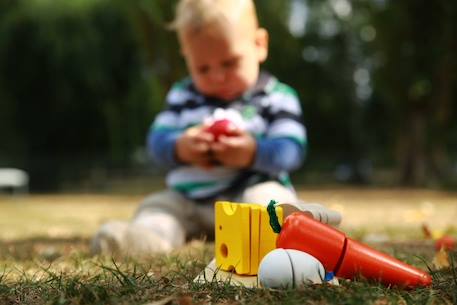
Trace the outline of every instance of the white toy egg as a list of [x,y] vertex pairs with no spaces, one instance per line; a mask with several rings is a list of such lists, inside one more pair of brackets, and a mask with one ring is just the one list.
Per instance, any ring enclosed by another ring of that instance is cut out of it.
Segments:
[[322,264],[314,257],[305,252],[291,249],[285,249],[279,248],[268,253],[262,260],[259,266],[258,277],[260,283],[263,287],[270,288],[285,288],[298,287],[304,284],[317,283],[323,283],[325,276],[325,270]]

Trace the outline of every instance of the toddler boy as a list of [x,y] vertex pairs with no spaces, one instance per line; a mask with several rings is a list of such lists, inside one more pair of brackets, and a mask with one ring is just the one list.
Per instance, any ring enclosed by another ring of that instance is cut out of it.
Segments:
[[[148,136],[148,149],[157,163],[168,169],[167,190],[147,197],[137,211],[131,222],[111,222],[103,225],[93,240],[93,250],[97,253],[109,253],[119,251],[123,253],[140,254],[169,251],[184,244],[187,239],[204,235],[211,237],[214,233],[214,200],[267,204],[271,198],[281,202],[298,202],[297,197],[290,183],[288,173],[302,165],[306,143],[305,129],[302,123],[302,111],[295,91],[266,72],[261,72],[259,66],[266,60],[268,52],[268,32],[258,25],[254,4],[252,0],[181,0],[177,8],[173,27],[177,33],[182,52],[191,76],[175,84],[168,94],[165,109],[156,117]],[[207,129],[208,123],[219,118],[227,118],[235,122],[236,129],[231,130],[230,136],[221,136],[216,139]]]

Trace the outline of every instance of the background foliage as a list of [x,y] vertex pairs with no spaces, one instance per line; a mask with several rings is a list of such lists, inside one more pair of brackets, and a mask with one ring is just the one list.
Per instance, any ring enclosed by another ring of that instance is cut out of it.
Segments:
[[[286,1],[256,1],[261,24],[269,30],[271,38],[269,59],[264,67],[297,89],[302,100],[310,141],[310,148],[306,166],[298,173],[308,181],[313,181],[314,173],[332,173],[331,178],[343,181],[382,183],[381,174],[387,169],[394,174],[390,183],[421,185],[449,185],[455,178],[455,169],[457,125],[456,115],[457,3],[449,1],[332,0],[290,0]],[[159,0],[106,1],[70,0],[2,0],[0,4],[0,158],[0,167],[13,166],[25,169],[31,174],[33,190],[55,190],[69,182],[79,182],[98,173],[132,172],[148,168],[143,148],[145,135],[155,115],[162,107],[164,95],[174,81],[187,75],[174,34],[166,29],[166,24],[172,20],[175,1]]]

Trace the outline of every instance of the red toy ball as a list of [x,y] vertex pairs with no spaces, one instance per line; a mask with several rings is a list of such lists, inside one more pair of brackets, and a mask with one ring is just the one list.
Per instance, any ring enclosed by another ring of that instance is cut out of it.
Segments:
[[436,240],[435,245],[436,252],[442,249],[443,249],[447,251],[455,249],[456,245],[456,239],[450,236],[446,235]]
[[212,124],[206,128],[206,131],[214,135],[215,140],[219,140],[217,139],[222,135],[226,136],[230,136],[234,135],[234,132],[237,128],[237,126],[231,121],[227,119],[220,119],[222,120],[217,120]]

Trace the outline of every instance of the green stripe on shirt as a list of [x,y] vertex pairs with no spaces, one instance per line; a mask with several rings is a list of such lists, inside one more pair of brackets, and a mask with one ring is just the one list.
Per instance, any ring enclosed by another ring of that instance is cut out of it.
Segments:
[[214,182],[192,182],[177,184],[172,187],[179,192],[190,193],[200,189],[206,188],[213,187],[219,184],[219,183],[212,181]]
[[291,95],[294,97],[298,97],[298,95],[296,91],[292,88],[289,86],[278,81],[273,88],[272,87],[271,93],[282,93],[286,95]]
[[152,130],[157,131],[180,131],[183,129],[179,128],[165,125],[152,125],[151,128]]

